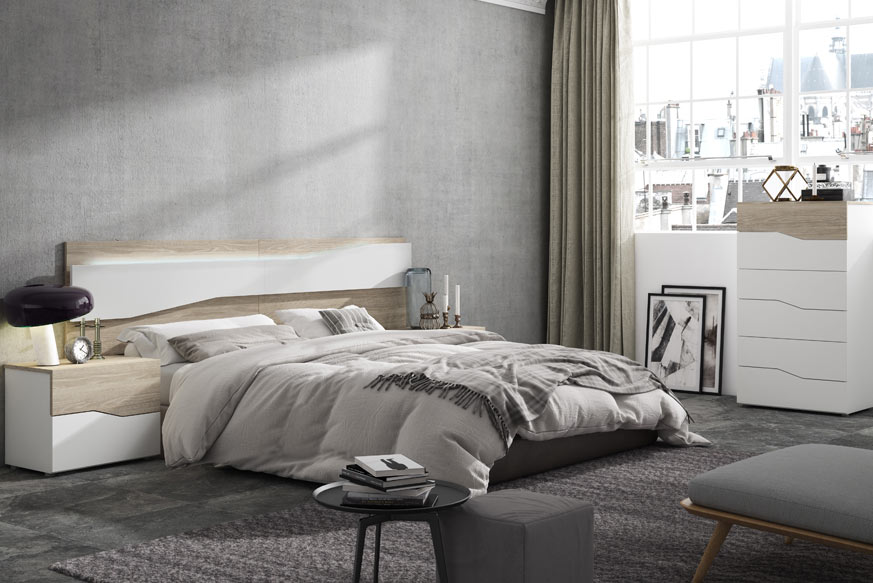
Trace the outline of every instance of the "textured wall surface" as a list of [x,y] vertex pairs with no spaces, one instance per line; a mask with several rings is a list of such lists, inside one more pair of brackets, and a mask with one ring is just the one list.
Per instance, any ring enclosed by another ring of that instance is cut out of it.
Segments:
[[[0,296],[29,280],[61,281],[61,243],[70,240],[329,237],[336,236],[403,236],[413,243],[413,261],[462,284],[465,322],[484,324],[516,341],[543,341],[547,246],[548,90],[551,25],[548,17],[471,0],[290,0],[206,1],[28,0],[0,4]],[[27,331],[8,327],[0,315],[0,363],[33,359]]]

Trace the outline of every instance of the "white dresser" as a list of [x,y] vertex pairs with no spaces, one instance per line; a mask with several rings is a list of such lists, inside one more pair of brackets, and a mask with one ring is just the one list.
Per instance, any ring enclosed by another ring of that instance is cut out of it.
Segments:
[[737,401],[744,404],[847,414],[873,407],[873,204],[849,202],[741,203],[738,207],[738,368]]

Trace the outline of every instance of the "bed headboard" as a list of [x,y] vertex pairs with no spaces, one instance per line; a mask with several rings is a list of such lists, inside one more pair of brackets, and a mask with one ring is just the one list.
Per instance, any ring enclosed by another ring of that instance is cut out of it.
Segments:
[[[87,288],[95,295],[95,309],[86,319],[101,318],[101,336],[104,354],[118,354],[124,349],[116,337],[126,327],[140,324],[226,317],[263,313],[273,317],[277,310],[302,307],[337,308],[351,304],[363,305],[387,328],[406,327],[405,291],[402,275],[411,263],[411,246],[400,238],[232,240],[224,241],[135,241],[67,242],[65,246],[65,271],[67,283]],[[68,323],[65,330],[66,340],[78,335],[78,324]]]

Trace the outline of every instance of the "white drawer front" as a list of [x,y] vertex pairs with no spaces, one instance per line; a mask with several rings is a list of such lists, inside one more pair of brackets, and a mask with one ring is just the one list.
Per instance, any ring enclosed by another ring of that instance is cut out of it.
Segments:
[[846,271],[847,261],[847,242],[843,240],[802,240],[779,233],[765,233],[741,232],[737,234],[738,246],[738,268],[745,269],[813,270],[818,271]]
[[778,301],[760,300],[738,300],[738,332],[739,336],[846,342],[847,338],[847,311],[804,310]]
[[779,300],[801,308],[813,309],[847,310],[847,277],[845,272],[766,270],[739,269],[738,274],[738,299],[760,299]]
[[742,404],[846,414],[851,412],[847,397],[848,387],[846,382],[817,380],[804,380],[773,369],[761,369],[739,366],[737,377],[738,385],[737,402]]
[[737,359],[740,366],[777,369],[800,378],[839,381],[847,382],[847,344],[837,342],[823,342],[766,338],[738,337]]
[[160,453],[160,412],[122,417],[96,412],[85,412],[51,417],[52,425],[53,455],[52,472],[58,472],[156,455]]

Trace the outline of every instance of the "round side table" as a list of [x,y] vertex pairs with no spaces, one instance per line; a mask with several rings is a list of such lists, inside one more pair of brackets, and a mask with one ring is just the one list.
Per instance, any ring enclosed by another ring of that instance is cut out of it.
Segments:
[[354,573],[354,583],[360,582],[363,553],[367,530],[372,525],[376,525],[375,538],[373,576],[373,582],[378,583],[378,574],[382,523],[393,521],[423,521],[429,524],[440,583],[448,583],[444,551],[438,513],[443,510],[463,504],[470,498],[470,491],[465,487],[446,481],[436,480],[436,485],[431,491],[428,500],[436,499],[432,505],[412,508],[389,508],[350,506],[342,504],[343,494],[342,485],[347,482],[341,481],[321,486],[313,492],[314,499],[323,506],[336,510],[368,515],[360,519],[358,527]]

